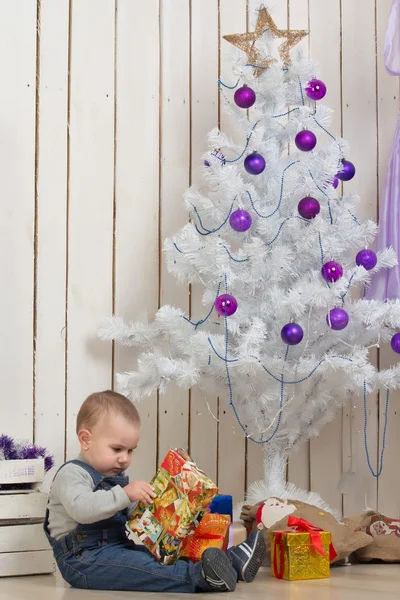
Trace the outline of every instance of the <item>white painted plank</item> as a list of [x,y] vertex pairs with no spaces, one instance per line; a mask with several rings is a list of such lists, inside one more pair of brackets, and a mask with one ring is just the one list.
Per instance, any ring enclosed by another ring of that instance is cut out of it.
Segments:
[[4,289],[0,299],[1,327],[0,332],[3,342],[0,352],[0,385],[4,398],[12,399],[12,406],[1,414],[1,431],[16,437],[31,438],[33,431],[32,391],[33,387],[33,303],[34,243],[35,179],[35,100],[36,78],[36,2],[25,0],[19,3],[11,3],[3,0],[0,4],[0,67],[2,78],[2,86],[0,152],[1,171],[0,186],[0,280]]
[[[245,439],[245,454],[246,458],[245,471],[245,488],[246,492],[251,484],[264,478],[263,455],[264,446],[251,442],[251,440]],[[255,0],[248,0],[247,21],[248,31],[253,31],[255,27],[260,6],[259,2]],[[248,113],[251,122],[255,122],[255,109],[251,108]],[[284,20],[286,23],[286,7],[284,7]],[[233,80],[232,85],[235,83]]]
[[[376,209],[377,187],[376,178],[377,156],[375,45],[375,0],[348,0],[342,4],[342,20],[343,60],[342,73],[343,107],[343,136],[349,143],[351,148],[348,158],[356,165],[357,171],[355,178],[344,185],[345,193],[356,191],[362,199],[357,215],[360,221],[370,216],[376,220]],[[350,468],[350,439],[352,444],[353,468],[356,474],[356,483],[352,492],[344,496],[344,514],[355,514],[366,507],[375,508],[377,504],[377,483],[369,471],[365,455],[363,429],[364,425],[363,394],[350,402],[344,412],[343,444],[344,472]],[[376,469],[378,418],[378,410],[377,395],[371,394],[368,398],[368,441],[372,464]],[[370,352],[371,360],[376,363],[376,352]],[[362,26],[354,27],[354,23],[358,22],[362,14]]]
[[[245,437],[242,430],[236,420],[232,410],[228,405],[228,395],[219,397],[219,421],[218,476],[218,485],[222,494],[231,494],[235,503],[243,500],[246,485],[245,476],[246,469],[245,458]],[[246,18],[246,0],[220,0],[220,23],[221,53],[220,58],[221,70],[220,77],[226,84],[231,85],[233,78],[230,58],[231,45],[221,38],[225,35],[245,32],[247,27]],[[224,112],[224,104],[221,98],[220,128],[225,133],[244,144],[244,132],[233,119],[229,118]]]
[[[302,489],[308,490],[310,486],[310,441],[306,441],[300,445],[298,449],[290,456],[288,466],[288,480],[297,486]],[[309,11],[308,0],[290,0],[288,3],[288,25],[290,30],[297,29],[309,30]],[[304,57],[309,58],[309,52],[310,36],[306,36],[292,51],[292,55],[296,58],[296,53],[301,49]],[[289,153],[298,152],[292,141],[289,146]]]
[[[161,0],[161,66],[162,70],[161,85],[161,163],[160,184],[161,244],[187,222],[188,217],[183,202],[183,194],[189,183],[190,129],[189,50],[190,45],[189,30],[189,3],[185,0]],[[159,459],[162,460],[169,448],[188,447],[188,392],[172,384],[159,399]],[[178,283],[174,277],[167,271],[166,259],[164,253],[159,258],[161,265],[160,279],[161,283],[160,298],[160,305],[170,304],[189,312],[189,296],[187,288]]]
[[69,224],[68,259],[68,337],[67,406],[68,410],[67,429],[67,457],[74,457],[78,448],[75,432],[75,421],[80,405],[88,394],[111,386],[111,347],[97,338],[97,330],[104,317],[111,314],[112,308],[113,217],[114,143],[114,68],[115,0],[81,0],[72,4],[70,85]]
[[49,549],[49,543],[44,532],[42,524],[38,523],[39,524],[31,524],[4,526],[0,526],[0,553],[35,551]]
[[[251,483],[264,478],[263,461],[263,454],[264,446],[252,442],[248,439],[246,442],[247,447],[246,458],[246,476],[247,474],[246,490]],[[279,28],[287,29],[288,6],[285,1],[266,6],[273,17]],[[260,6],[259,0],[249,0],[248,7],[248,17],[249,31],[253,31],[255,26]],[[249,110],[250,118],[253,110]],[[276,59],[279,56],[276,49]]]
[[[327,95],[321,102],[333,109],[332,123],[329,129],[334,136],[341,137],[341,85],[340,42],[341,28],[339,3],[323,3],[318,0],[310,0],[310,58],[318,63],[320,77],[325,83],[327,87]],[[342,508],[342,496],[338,489],[342,471],[342,411],[339,410],[336,418],[321,431],[319,436],[310,441],[310,477],[312,490],[317,492],[339,512]],[[321,139],[325,144],[328,140],[327,136],[321,132]]]
[[309,491],[310,487],[310,441],[308,440],[301,443],[299,447],[295,449],[289,458],[287,472],[287,476],[288,482],[295,484],[298,488]]
[[52,550],[45,550],[41,551],[24,552],[8,553],[0,553],[0,577],[18,576],[25,575],[43,574],[52,573],[55,571],[55,563]]
[[[199,168],[202,163],[201,155],[208,149],[207,142],[207,133],[218,124],[218,5],[214,0],[205,0],[200,3],[192,2],[191,11],[191,182],[200,188],[204,185]],[[197,388],[192,388],[191,393],[190,416],[190,454],[212,480],[216,481],[217,471],[218,423],[216,419],[218,412],[218,402],[217,397],[209,396],[205,398],[203,393]],[[205,309],[201,302],[204,289],[200,284],[191,284],[191,310],[192,320],[198,321],[205,315]]]
[[263,446],[252,442],[250,440],[246,440],[247,444],[246,461],[246,491],[249,487],[252,483],[264,479],[263,458]]
[[23,519],[44,519],[48,499],[47,494],[39,492],[33,492],[26,494],[14,494],[0,495],[0,521]]
[[[40,52],[38,121],[37,174],[38,215],[37,222],[37,311],[35,409],[35,441],[46,448],[54,455],[56,467],[63,463],[64,456],[65,418],[65,330],[66,272],[66,224],[67,168],[68,42],[69,0],[60,0],[56,3],[51,0],[42,0],[40,4]],[[55,473],[55,468],[45,476],[45,485],[47,490]]]
[[[378,508],[383,514],[395,519],[400,519],[400,484],[399,479],[396,475],[398,471],[399,453],[399,449],[400,445],[399,440],[400,412],[400,395],[399,391],[391,391],[389,397],[388,421],[386,433],[386,444],[384,456],[382,473],[378,480]],[[379,421],[379,431],[378,435],[379,443],[378,456],[380,461],[382,447],[386,408],[386,389],[381,389],[380,394]],[[380,369],[388,368],[397,362],[398,358],[391,348],[390,344],[384,344],[380,350]]]
[[[116,200],[115,273],[115,313],[129,321],[147,311],[151,320],[158,307],[158,257],[159,129],[159,51],[158,24],[159,0],[148,0],[140,6],[140,18],[138,18],[138,6],[130,0],[119,0],[117,13],[116,80],[116,177],[115,196]],[[157,435],[157,396],[154,394],[138,405],[142,422],[142,434],[140,444],[135,452],[130,471],[132,478],[150,480],[156,469]],[[137,351],[115,344],[114,373],[132,370],[136,367]],[[149,43],[149,32],[153,33]],[[145,60],[142,54],[145,47]]]
[[[384,44],[389,12],[392,0],[380,0],[377,4],[377,49],[378,71],[378,145],[379,157],[378,165],[379,183],[379,198],[381,195],[384,187],[387,168],[388,155],[392,146],[394,129],[399,113],[399,78],[391,76],[386,72],[384,61]],[[394,518],[400,518],[400,479],[392,475],[397,472],[400,443],[398,434],[400,423],[400,391],[390,392],[386,444],[386,448],[384,457],[382,474],[378,481],[378,509],[384,514]],[[380,369],[384,369],[396,363],[399,359],[398,355],[393,352],[389,343],[381,346],[379,360]],[[381,389],[380,398],[379,421],[379,456],[383,441],[383,436],[385,417],[386,391]]]

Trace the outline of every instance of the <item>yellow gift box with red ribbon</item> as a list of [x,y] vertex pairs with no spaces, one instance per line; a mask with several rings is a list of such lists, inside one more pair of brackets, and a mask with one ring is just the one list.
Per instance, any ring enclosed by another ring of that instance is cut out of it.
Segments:
[[194,533],[186,538],[183,545],[183,550],[181,558],[195,562],[200,561],[203,553],[207,548],[217,548],[226,551],[228,542],[230,523],[231,525],[230,515],[223,515],[215,513],[206,513],[201,520]]
[[274,577],[291,581],[296,580],[321,579],[330,577],[330,564],[337,556],[331,541],[331,533],[325,531],[302,519],[290,516],[288,520],[288,526],[291,530],[271,532],[271,570]]

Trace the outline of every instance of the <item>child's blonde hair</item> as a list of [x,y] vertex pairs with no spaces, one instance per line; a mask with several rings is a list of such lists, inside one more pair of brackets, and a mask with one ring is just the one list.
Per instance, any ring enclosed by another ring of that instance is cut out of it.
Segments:
[[121,394],[110,390],[100,392],[96,392],[89,395],[83,403],[77,415],[76,430],[77,434],[81,429],[90,429],[98,422],[100,418],[107,414],[111,413],[115,415],[119,415],[134,424],[140,426],[140,417],[136,408],[130,400]]

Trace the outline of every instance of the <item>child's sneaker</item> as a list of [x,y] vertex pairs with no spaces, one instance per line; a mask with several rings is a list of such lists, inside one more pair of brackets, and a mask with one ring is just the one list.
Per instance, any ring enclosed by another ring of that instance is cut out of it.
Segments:
[[209,548],[204,551],[201,561],[201,573],[203,578],[214,592],[226,592],[235,590],[237,581],[237,575],[236,571],[227,555],[221,550],[214,548]]
[[245,541],[237,546],[231,548],[226,552],[237,574],[238,579],[247,583],[249,583],[253,581],[262,563],[265,556],[266,548],[265,542],[263,536],[260,531],[253,531]]

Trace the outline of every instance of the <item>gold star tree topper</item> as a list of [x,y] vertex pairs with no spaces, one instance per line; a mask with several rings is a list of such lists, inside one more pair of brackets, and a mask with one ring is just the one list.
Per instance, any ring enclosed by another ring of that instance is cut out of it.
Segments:
[[290,50],[309,33],[305,30],[282,30],[277,27],[272,17],[269,13],[267,9],[264,7],[260,9],[254,32],[239,34],[234,34],[223,36],[225,40],[244,51],[247,54],[249,63],[255,66],[254,73],[256,77],[260,76],[264,70],[268,69],[277,60],[272,57],[262,58],[255,46],[255,42],[262,37],[263,34],[267,29],[274,38],[285,38],[285,40],[278,48],[280,58],[285,67],[288,67],[290,60]]

